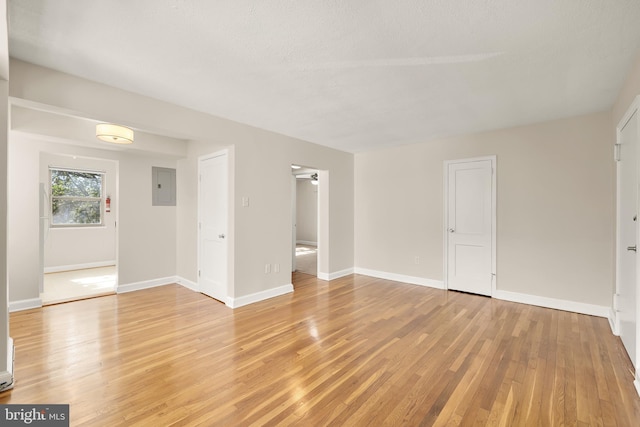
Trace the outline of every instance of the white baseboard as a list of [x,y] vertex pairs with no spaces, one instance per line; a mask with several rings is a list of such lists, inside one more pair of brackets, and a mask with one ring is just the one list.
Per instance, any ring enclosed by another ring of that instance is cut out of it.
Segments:
[[121,285],[117,286],[116,290],[117,294],[131,292],[139,290],[172,284],[178,283],[178,278],[175,276],[171,276],[169,277],[161,278],[144,281]]
[[316,246],[317,248],[317,242],[311,241],[301,240],[297,240],[296,243],[297,244],[313,246]]
[[226,305],[232,308],[236,308],[254,303],[289,293],[293,292],[294,289],[292,284],[288,284],[286,285],[269,289],[255,293],[243,296],[236,298],[228,298]]
[[349,268],[343,270],[331,273],[326,273],[318,272],[317,277],[321,280],[329,281],[343,277],[354,273],[354,269],[353,268]]
[[435,288],[440,289],[444,289],[444,285],[443,281],[429,279],[418,277],[386,272],[379,271],[356,267],[354,270],[355,274],[359,274],[388,280]]
[[616,313],[614,309],[612,307],[609,311],[609,317],[608,315],[609,324],[613,334],[616,336],[619,336],[618,326]]
[[548,308],[572,312],[600,317],[608,318],[610,313],[611,308],[606,306],[595,305],[571,301],[552,298],[519,293],[501,290],[496,290],[493,297],[498,299]]
[[7,344],[7,363],[6,370],[0,371],[0,392],[14,388],[14,368],[15,352],[14,348],[13,339],[9,337]]
[[37,308],[41,308],[43,304],[41,298],[32,298],[34,299],[29,299],[14,301],[9,301],[9,312],[14,312],[32,309]]
[[176,278],[176,282],[181,285],[193,291],[198,292],[199,292],[199,288],[198,284],[182,277],[178,276]]
[[[576,302],[513,292],[500,290],[496,290],[492,296],[497,299],[543,307],[608,318],[615,335],[615,322],[611,323],[615,318],[612,319],[611,307]],[[378,278],[395,281],[431,287],[440,289],[444,289],[444,283],[440,281],[386,272],[379,271],[356,267],[354,273]]]
[[49,267],[44,267],[44,273],[51,273],[77,270],[93,268],[112,266],[116,265],[116,260],[110,260],[108,261],[95,262],[89,263],[79,264],[59,266]]

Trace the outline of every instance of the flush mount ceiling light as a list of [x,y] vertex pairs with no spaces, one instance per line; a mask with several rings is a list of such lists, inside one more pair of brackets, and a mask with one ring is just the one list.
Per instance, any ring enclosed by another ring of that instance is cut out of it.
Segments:
[[293,164],[291,166],[292,169],[296,170],[301,168],[301,166]]
[[112,124],[106,123],[96,124],[96,137],[101,140],[111,143],[120,144],[129,144],[133,143],[134,139],[134,131],[131,129],[123,126]]

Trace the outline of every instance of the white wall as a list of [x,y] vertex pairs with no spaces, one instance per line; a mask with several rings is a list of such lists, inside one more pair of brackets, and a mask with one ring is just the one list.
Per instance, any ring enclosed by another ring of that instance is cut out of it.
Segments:
[[[9,118],[8,109],[8,82],[0,77],[0,382],[12,381],[12,362],[8,357],[8,352],[12,350],[9,345],[9,312],[8,305],[9,301],[8,290],[8,225],[7,221],[8,201],[8,122]],[[4,6],[6,12],[6,3],[1,1],[0,6]],[[6,43],[6,31],[4,31],[4,43]]]
[[105,171],[103,194],[111,196],[111,212],[104,212],[103,225],[95,227],[49,228],[44,246],[44,261],[45,271],[59,271],[66,266],[89,265],[115,263],[116,249],[116,214],[118,206],[118,201],[116,197],[116,184],[117,162],[112,160],[96,159],[76,156],[60,155],[54,153],[40,152],[40,182],[45,184],[46,192],[50,195],[50,183],[49,168],[53,167],[97,171]]
[[[232,212],[229,244],[235,264],[230,276],[230,296],[236,298],[291,284],[291,164],[311,164],[326,172],[327,212],[326,242],[330,256],[321,263],[329,274],[353,268],[353,155],[155,100],[12,59],[11,71],[15,77],[11,82],[10,92],[15,102],[25,107],[36,105],[44,109],[55,109],[91,119],[115,122],[159,134],[190,140],[186,157],[178,161],[178,204],[176,212],[177,247],[173,263],[165,263],[159,271],[167,271],[173,266],[173,273],[193,282],[197,282],[197,200],[194,193],[197,188],[197,157],[227,147],[232,147],[230,174]],[[120,241],[119,270],[136,278],[136,273],[123,265],[123,247],[131,256],[146,259],[147,254],[141,253],[139,245],[126,246]],[[120,160],[120,182],[136,173],[135,162]],[[124,217],[120,235],[145,235],[140,230],[125,228]],[[280,272],[264,274],[265,263],[280,264]],[[250,206],[245,208],[238,204],[242,197],[250,197]],[[19,126],[29,128],[29,120],[22,120]],[[125,214],[123,194],[120,215]]]
[[[613,286],[614,210],[612,136],[610,117],[607,112],[534,125],[464,136],[386,150],[357,154],[355,162],[355,259],[356,267],[439,281],[443,280],[443,161],[497,154],[497,288],[504,291],[603,306],[609,306]],[[416,256],[420,257],[420,264],[413,263]]]
[[41,178],[40,154],[54,152],[60,155],[76,155],[80,157],[103,159],[119,164],[119,192],[113,197],[119,201],[118,220],[119,235],[118,276],[119,286],[174,276],[176,267],[176,207],[151,207],[151,166],[176,167],[176,160],[148,155],[83,147],[54,141],[42,136],[11,132],[9,139],[9,235],[8,239],[11,250],[8,257],[9,269],[9,300],[14,302],[39,298],[39,274],[38,270],[39,232],[38,228],[39,182]]
[[119,284],[121,285],[175,276],[176,272],[176,227],[177,215],[175,206],[152,206],[152,167],[177,168],[176,160],[150,156],[132,155],[123,155],[119,160],[119,192],[120,204],[118,214],[119,218],[118,225],[119,231],[118,262]]
[[8,250],[7,226],[8,166],[8,138],[9,120],[8,101],[9,83],[9,68],[7,7],[6,0],[0,0],[0,381],[4,382],[13,380],[11,360],[7,356],[12,349],[9,343],[9,326],[7,260]]
[[[179,249],[178,260],[178,275],[197,283],[197,228],[195,220],[197,216],[197,158],[229,146],[224,142],[235,141],[231,153],[230,181],[232,188],[230,255],[235,261],[235,269],[230,273],[233,283],[229,292],[231,297],[236,298],[291,284],[291,226],[292,222],[291,201],[291,164],[311,164],[327,173],[331,178],[325,183],[329,199],[326,204],[328,221],[326,243],[329,250],[329,259],[325,260],[322,272],[331,273],[351,269],[353,264],[353,155],[247,126],[234,137],[218,137],[203,141],[190,141],[187,159],[178,162],[179,217],[178,222]],[[265,264],[280,264],[280,272],[263,273]],[[248,197],[250,202],[248,208],[241,205],[242,197]]]
[[640,55],[638,55],[631,69],[630,69],[626,79],[613,106],[611,113],[612,119],[612,133],[615,129],[615,128],[624,115],[636,96],[640,95]]
[[311,184],[311,180],[307,179],[296,179],[296,190],[297,194],[296,201],[296,225],[296,240],[300,243],[313,244],[317,244],[318,214],[318,186]]

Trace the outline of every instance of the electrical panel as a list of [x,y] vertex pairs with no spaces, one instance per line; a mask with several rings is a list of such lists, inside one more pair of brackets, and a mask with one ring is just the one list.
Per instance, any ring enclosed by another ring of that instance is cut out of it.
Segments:
[[176,170],[174,169],[158,167],[152,167],[152,206],[176,206]]

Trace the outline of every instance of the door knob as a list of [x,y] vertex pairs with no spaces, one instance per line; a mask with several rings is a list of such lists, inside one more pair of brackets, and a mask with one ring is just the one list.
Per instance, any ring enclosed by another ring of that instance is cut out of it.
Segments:
[[223,239],[225,238],[225,234],[220,234],[219,233],[218,238]]
[[635,245],[633,246],[631,246],[627,247],[628,252],[629,251],[633,251],[636,252],[637,249]]
[[451,228],[448,230],[450,233],[454,233],[455,231],[455,229]]

